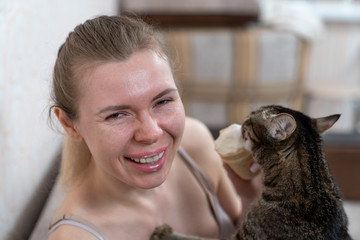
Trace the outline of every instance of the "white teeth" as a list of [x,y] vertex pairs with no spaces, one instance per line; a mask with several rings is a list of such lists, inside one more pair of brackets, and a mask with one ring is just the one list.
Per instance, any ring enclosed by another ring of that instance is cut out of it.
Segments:
[[157,161],[163,156],[164,152],[161,152],[160,154],[150,157],[138,158],[140,159],[136,158],[131,158],[131,160],[132,160],[139,163],[147,163],[147,164],[156,162]]

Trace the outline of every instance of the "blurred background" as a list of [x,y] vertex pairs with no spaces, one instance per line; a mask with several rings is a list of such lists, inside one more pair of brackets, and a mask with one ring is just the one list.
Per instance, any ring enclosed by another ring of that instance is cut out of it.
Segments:
[[48,115],[49,93],[52,69],[59,46],[76,25],[98,15],[136,14],[157,27],[164,42],[168,44],[176,66],[175,75],[181,86],[186,113],[205,122],[216,138],[219,130],[234,122],[241,123],[252,109],[265,104],[279,104],[302,111],[314,118],[341,112],[341,118],[329,132],[324,135],[324,146],[330,167],[345,197],[345,206],[350,219],[350,228],[354,239],[360,239],[360,18],[360,1],[342,0],[185,0],[80,0],[76,1],[64,0],[0,0],[0,235],[2,239],[28,239],[36,226],[57,175],[62,138],[61,134],[48,126]]

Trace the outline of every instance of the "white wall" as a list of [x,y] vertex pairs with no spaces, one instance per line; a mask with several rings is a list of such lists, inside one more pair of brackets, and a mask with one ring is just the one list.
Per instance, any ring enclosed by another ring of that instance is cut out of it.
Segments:
[[340,120],[332,128],[332,132],[345,133],[360,133],[360,42],[360,22],[326,22],[326,30],[321,38],[312,43],[309,61],[309,67],[306,82],[306,86],[308,94],[308,113],[312,116],[319,117],[331,113],[342,113]]
[[58,48],[69,32],[78,24],[94,16],[102,14],[116,14],[118,5],[116,0],[15,0],[0,0],[0,7],[0,233],[1,239],[5,236],[9,239],[21,239],[21,229],[15,229],[19,224],[24,213],[31,212],[31,206],[27,206],[33,197],[35,189],[41,184],[41,180],[51,165],[59,149],[62,136],[49,128],[47,121],[47,110],[49,90],[52,68]]

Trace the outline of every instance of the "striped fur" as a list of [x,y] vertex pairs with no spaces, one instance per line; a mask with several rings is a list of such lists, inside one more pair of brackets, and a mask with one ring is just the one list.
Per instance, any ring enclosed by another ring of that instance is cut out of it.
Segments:
[[259,199],[254,203],[245,220],[241,226],[234,239],[346,239],[350,239],[347,228],[347,219],[342,204],[341,193],[329,170],[322,147],[322,141],[320,135],[334,124],[341,115],[334,115],[323,118],[313,119],[300,112],[279,106],[272,105],[263,107],[251,113],[248,120],[243,123],[243,135],[247,138],[249,149],[253,154],[255,160],[261,166],[264,177],[264,189]]
[[[264,187],[261,194],[251,207],[245,219],[232,239],[237,240],[294,239],[298,240],[343,239],[350,239],[347,228],[347,220],[342,203],[341,193],[329,170],[322,147],[321,134],[332,126],[341,115],[336,115],[315,119],[309,117],[300,112],[279,106],[272,105],[259,108],[250,114],[248,119],[242,125],[242,135],[247,149],[252,152],[254,159],[261,167],[264,179]],[[170,239],[199,240],[203,238],[183,237],[175,234],[151,239]]]

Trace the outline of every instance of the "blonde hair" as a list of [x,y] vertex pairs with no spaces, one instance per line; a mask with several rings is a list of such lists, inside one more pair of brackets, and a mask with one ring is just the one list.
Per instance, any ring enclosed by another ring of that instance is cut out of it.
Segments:
[[[73,121],[78,118],[78,103],[81,92],[81,84],[79,80],[87,68],[111,61],[123,61],[130,57],[134,52],[144,49],[152,50],[169,61],[164,45],[157,36],[154,28],[137,18],[124,16],[100,16],[77,26],[68,36],[66,40],[60,47],[54,68],[51,97],[53,104],[49,109],[50,119],[52,112],[55,107],[61,109],[66,115],[69,120]],[[90,163],[91,154],[85,142],[78,143],[70,139],[67,135],[64,142],[61,169],[61,180],[64,186],[71,185],[84,171]]]

